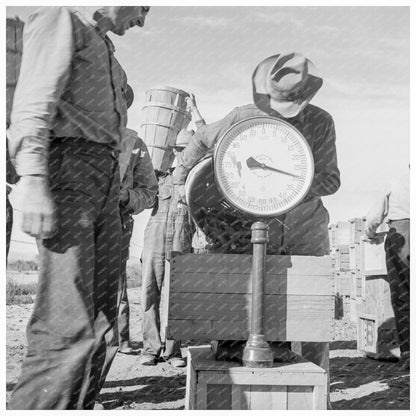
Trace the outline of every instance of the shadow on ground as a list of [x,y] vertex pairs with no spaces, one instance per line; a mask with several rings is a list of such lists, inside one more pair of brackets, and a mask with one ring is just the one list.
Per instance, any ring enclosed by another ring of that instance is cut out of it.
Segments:
[[381,361],[365,357],[337,357],[330,360],[331,376],[331,399],[332,405],[335,410],[365,409],[366,410],[403,410],[410,409],[410,380],[409,369],[404,368],[399,362]]
[[[114,389],[117,391],[100,394],[99,399],[105,404],[106,408],[110,409],[121,406],[129,406],[132,402],[136,405],[143,403],[148,403],[159,404],[181,400],[185,399],[185,392],[186,378],[185,373],[168,377],[159,376],[145,377],[141,377],[125,380],[109,381],[104,384],[104,389]],[[183,409],[183,405],[176,409]],[[138,387],[132,389],[130,387]]]

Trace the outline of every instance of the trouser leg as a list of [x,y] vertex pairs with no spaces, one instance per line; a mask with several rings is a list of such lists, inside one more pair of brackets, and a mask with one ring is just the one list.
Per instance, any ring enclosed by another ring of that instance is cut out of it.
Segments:
[[8,197],[8,195],[6,195],[6,261],[7,261],[10,245],[11,236],[13,223],[13,209]]
[[108,193],[108,197],[97,222],[95,238],[96,242],[95,246],[96,264],[94,280],[94,293],[95,315],[94,328],[95,338],[94,349],[86,367],[80,400],[79,408],[93,409],[95,399],[102,387],[118,349],[119,344],[117,322],[120,293],[121,239],[121,226],[118,208],[119,194],[119,184],[118,165],[115,163],[113,180]]
[[390,288],[391,301],[395,317],[397,332],[401,354],[409,353],[410,349],[410,272],[409,227],[401,222],[393,228],[390,228],[385,244],[387,272]]
[[157,356],[161,353],[162,345],[160,334],[160,315],[159,310],[160,304],[161,288],[163,281],[165,266],[165,261],[164,256],[148,256],[144,254],[142,257],[142,310],[143,350],[143,354],[148,354]]
[[142,263],[142,291],[141,295],[142,313],[143,354],[158,356],[162,348],[162,343],[160,335],[160,314],[159,310],[161,297],[161,291],[165,273],[166,243],[166,237],[167,217],[170,199],[158,199],[158,210],[150,218],[144,233],[144,246],[141,259]]
[[[164,340],[164,347],[162,355],[165,360],[175,357],[181,357],[180,341],[175,340],[170,338],[166,338],[166,331],[159,331],[165,334],[165,339],[162,339],[162,343]],[[161,312],[166,318],[168,311],[165,309],[168,308],[168,300],[170,289],[170,263],[165,261],[165,284],[163,288],[162,294],[166,301],[160,303],[164,303],[164,308],[162,308]]]
[[126,271],[127,261],[129,257],[129,248],[132,232],[132,226],[129,224],[122,224],[121,251],[121,271],[120,275],[121,293],[118,320],[119,344],[128,343],[130,340],[129,324],[130,312],[127,288],[127,275]]
[[28,352],[22,367],[21,378],[10,398],[9,409],[74,409],[79,396],[85,367],[94,345],[94,331],[93,326],[94,316],[93,280],[95,261],[93,234],[93,223],[88,211],[74,205],[58,204],[59,233],[52,238],[38,242],[40,261],[40,270],[37,295],[33,313],[27,327]]

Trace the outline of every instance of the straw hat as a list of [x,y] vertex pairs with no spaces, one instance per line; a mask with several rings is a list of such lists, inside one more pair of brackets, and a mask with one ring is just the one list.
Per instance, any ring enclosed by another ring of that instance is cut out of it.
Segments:
[[309,67],[310,61],[302,55],[298,53],[290,53],[288,54],[276,54],[262,61],[256,68],[252,76],[254,104],[263,111],[272,108],[286,118],[294,117],[304,109],[324,83],[322,79],[309,73]]

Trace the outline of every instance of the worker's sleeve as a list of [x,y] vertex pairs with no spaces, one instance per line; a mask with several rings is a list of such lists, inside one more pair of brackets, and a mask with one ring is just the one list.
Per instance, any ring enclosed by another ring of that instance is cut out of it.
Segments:
[[206,126],[206,123],[204,119],[200,119],[196,121],[195,120],[195,125],[197,130],[202,127]]
[[340,172],[337,164],[336,141],[336,136],[334,123],[332,117],[329,114],[325,119],[318,123],[315,132],[315,139],[313,147],[313,154],[315,167],[315,171],[309,194],[309,196],[317,197],[330,195],[336,192],[340,186]]
[[10,127],[7,134],[9,140],[11,157],[16,159],[16,170],[20,176],[40,174],[45,175],[49,174],[47,164],[49,140],[52,122],[56,114],[58,101],[69,79],[74,48],[73,25],[70,11],[63,7],[42,7],[30,16],[24,27],[23,38],[23,51],[19,77],[14,96]]
[[157,180],[148,150],[143,141],[139,139],[139,146],[136,150],[140,149],[140,151],[132,155],[129,163],[135,164],[132,169],[133,173],[133,188],[128,190],[129,194],[129,198],[125,206],[129,213],[136,215],[146,209],[153,208],[158,190],[158,184]]
[[232,125],[237,121],[237,109],[235,109],[221,120],[207,125],[202,126],[198,129],[193,137],[193,139],[181,153],[177,155],[177,167],[176,167],[172,177],[174,185],[182,185],[185,183],[186,177],[190,169],[204,156],[212,149],[217,141],[228,129]]
[[378,194],[375,201],[369,210],[366,216],[366,229],[365,231],[368,237],[373,237],[376,232],[377,228],[382,224],[388,213],[389,202],[390,190],[386,187],[383,191]]

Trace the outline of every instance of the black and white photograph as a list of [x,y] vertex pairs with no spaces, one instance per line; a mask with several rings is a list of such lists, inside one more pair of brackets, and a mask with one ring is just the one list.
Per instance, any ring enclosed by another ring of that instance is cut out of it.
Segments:
[[152,1],[143,6],[121,1],[109,6],[44,3],[28,6],[11,3],[3,5],[5,22],[6,138],[2,147],[6,186],[4,284],[4,410],[174,410],[263,411],[272,410],[403,410],[410,413],[410,215],[414,157],[411,78],[411,34],[414,28],[414,6],[411,1],[323,2],[171,2]]

